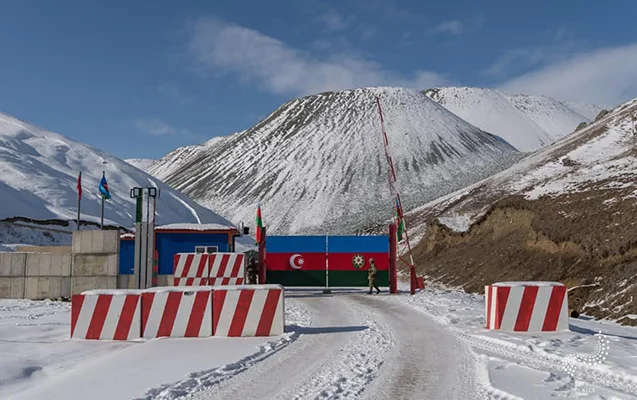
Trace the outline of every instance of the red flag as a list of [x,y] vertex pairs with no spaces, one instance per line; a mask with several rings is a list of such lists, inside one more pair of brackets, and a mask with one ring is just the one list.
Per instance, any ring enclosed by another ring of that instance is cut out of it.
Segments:
[[81,199],[82,194],[81,177],[82,174],[80,170],[77,180],[78,198],[79,199]]
[[256,244],[260,244],[262,240],[261,234],[262,222],[262,218],[261,214],[260,203],[259,203],[257,208],[256,225]]

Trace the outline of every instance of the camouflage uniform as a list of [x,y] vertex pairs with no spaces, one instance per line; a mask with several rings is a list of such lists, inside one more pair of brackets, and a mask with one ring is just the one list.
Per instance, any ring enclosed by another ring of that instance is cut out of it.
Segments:
[[249,262],[247,268],[246,273],[247,271],[247,278],[248,284],[257,284],[258,268],[256,261],[254,257],[252,257]]
[[369,291],[368,294],[372,294],[372,290],[374,287],[377,291],[377,293],[380,293],[381,291],[378,287],[375,282],[377,272],[377,268],[376,266],[373,258],[370,258],[370,266],[368,272],[369,287]]

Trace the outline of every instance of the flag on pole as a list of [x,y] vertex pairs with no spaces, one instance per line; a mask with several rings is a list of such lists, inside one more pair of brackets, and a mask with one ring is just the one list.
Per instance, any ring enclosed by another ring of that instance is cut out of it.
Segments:
[[261,235],[262,221],[260,204],[259,202],[257,207],[256,224],[256,245],[260,244],[262,239]]
[[82,173],[80,170],[77,180],[77,185],[78,195],[78,199],[81,199],[82,195],[82,185],[81,183]]
[[81,207],[82,188],[81,181],[82,172],[80,171],[78,175],[77,181],[78,199],[78,208],[77,221],[77,225],[76,229],[79,230],[80,228]]
[[402,217],[403,214],[398,201],[398,199],[396,196],[395,203],[395,214],[397,230],[397,238],[398,242],[402,241],[404,230],[405,232],[405,227],[404,220]]
[[99,191],[103,199],[110,199],[111,197],[110,190],[109,192],[108,184],[105,177],[105,173],[103,171],[103,175],[100,182],[99,187]]

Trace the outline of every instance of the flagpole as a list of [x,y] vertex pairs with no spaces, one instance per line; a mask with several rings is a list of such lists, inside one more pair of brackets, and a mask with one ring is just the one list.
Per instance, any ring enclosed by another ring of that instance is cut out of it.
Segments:
[[103,231],[104,221],[104,206],[105,200],[104,196],[100,196],[102,197],[101,208],[101,228]]
[[78,192],[78,205],[77,222],[77,226],[76,228],[79,232],[80,228],[80,224],[81,208],[81,198],[82,194],[81,181],[81,174],[82,176],[81,170],[79,173],[77,186]]
[[81,202],[81,197],[78,196],[78,207],[77,222],[77,226],[76,228],[79,232],[80,228],[80,216],[81,210],[80,212]]

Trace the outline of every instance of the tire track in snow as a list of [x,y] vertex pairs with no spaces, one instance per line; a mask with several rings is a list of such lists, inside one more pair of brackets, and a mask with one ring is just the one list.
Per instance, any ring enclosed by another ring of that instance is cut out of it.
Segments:
[[[533,352],[530,348],[505,341],[487,337],[477,336],[454,329],[450,331],[461,340],[481,352],[531,368],[542,371],[550,372],[558,376],[565,375],[564,363],[565,357],[542,352]],[[607,370],[601,365],[588,365],[584,363],[579,363],[569,370],[572,377],[592,385],[614,390],[633,395],[637,392],[637,378],[631,375]]]
[[[335,294],[331,296],[307,296],[299,300],[312,314],[312,326],[297,329],[300,335],[293,346],[289,346],[277,352],[276,357],[269,357],[231,379],[226,380],[204,391],[188,397],[192,399],[226,399],[235,398],[245,400],[288,398],[295,396],[299,398],[338,399],[345,392],[352,394],[360,391],[362,386],[372,377],[375,370],[373,362],[367,364],[371,359],[367,357],[367,352],[360,352],[360,348],[368,349],[361,337],[383,341],[378,334],[383,329],[376,329],[374,321],[366,318],[363,310],[348,299],[349,295]],[[347,361],[345,365],[337,363],[338,360]],[[382,357],[372,359],[380,362]],[[353,382],[348,379],[358,376]],[[368,320],[371,325],[364,325]]]
[[300,337],[300,329],[310,325],[311,317],[307,310],[294,301],[286,300],[285,304],[286,310],[286,320],[293,323],[286,325],[286,334],[281,338],[258,347],[256,352],[236,362],[205,371],[190,373],[187,379],[147,390],[144,396],[135,400],[171,400],[184,399],[218,385],[238,375],[266,359],[295,341]]
[[376,322],[365,309],[359,308],[356,313],[365,319],[360,323],[368,328],[360,333],[336,354],[310,379],[300,384],[300,389],[296,388],[289,390],[277,399],[291,399],[295,400],[308,399],[332,400],[341,399],[357,399],[378,374],[390,350],[395,344],[395,339],[390,329],[386,325]]

